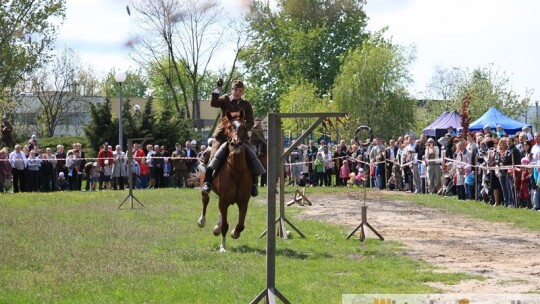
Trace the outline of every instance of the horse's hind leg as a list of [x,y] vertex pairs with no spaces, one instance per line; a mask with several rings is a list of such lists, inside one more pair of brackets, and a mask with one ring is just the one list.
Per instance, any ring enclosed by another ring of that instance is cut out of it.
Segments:
[[227,214],[228,204],[227,204],[220,202],[219,206],[222,223],[221,221],[221,232],[222,240],[220,248],[220,252],[226,252],[226,236],[228,231],[229,225],[227,219]]
[[204,227],[206,222],[206,213],[207,207],[209,203],[209,194],[201,191],[202,195],[202,203],[203,207],[201,215],[197,222],[199,227]]
[[238,222],[236,226],[231,232],[231,236],[234,240],[240,237],[242,231],[243,231],[245,227],[244,225],[248,207],[248,201],[244,202],[246,203],[240,203],[238,204],[239,214],[239,218]]

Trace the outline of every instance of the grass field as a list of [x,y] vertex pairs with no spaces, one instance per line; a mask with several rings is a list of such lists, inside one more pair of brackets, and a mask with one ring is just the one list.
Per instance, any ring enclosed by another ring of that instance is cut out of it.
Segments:
[[[228,253],[218,253],[220,239],[212,235],[211,229],[216,219],[216,198],[212,197],[207,226],[201,229],[195,224],[200,212],[200,193],[192,189],[139,190],[135,195],[147,208],[136,210],[117,210],[118,206],[127,193],[118,191],[100,192],[30,193],[0,196],[0,303],[149,303],[230,303],[251,301],[265,287],[265,239],[257,238],[266,226],[265,189],[250,206],[245,231],[239,240],[228,239]],[[369,239],[362,243],[357,240],[346,240],[344,228],[316,222],[294,219],[294,209],[287,209],[288,215],[308,237],[303,240],[296,235],[290,240],[277,239],[276,286],[292,303],[341,303],[342,293],[424,293],[437,291],[424,283],[435,281],[451,284],[471,276],[457,273],[442,273],[428,264],[413,260],[403,255],[403,248],[399,243]],[[235,224],[238,214],[236,206],[231,206],[231,226]]]
[[513,224],[515,227],[526,228],[540,232],[540,212],[524,209],[519,209],[499,207],[494,207],[483,202],[469,201],[459,201],[456,196],[450,197],[445,197],[431,194],[425,195],[404,195],[403,193],[397,194],[394,192],[386,192],[385,190],[384,195],[389,200],[395,199],[405,201],[409,201],[421,206],[426,206],[439,209],[458,214],[461,214],[480,219],[492,222],[501,222]]

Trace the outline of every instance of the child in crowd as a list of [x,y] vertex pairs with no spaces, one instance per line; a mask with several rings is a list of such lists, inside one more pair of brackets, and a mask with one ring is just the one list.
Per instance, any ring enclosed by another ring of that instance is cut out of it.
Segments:
[[474,188],[475,180],[475,174],[473,170],[472,171],[472,166],[469,165],[465,167],[465,181],[464,179],[466,198],[469,200],[474,200],[475,186]]
[[90,182],[91,180],[90,188],[92,191],[96,191],[96,187],[99,181],[99,177],[100,173],[99,172],[98,164],[97,162],[93,162],[90,171]]
[[86,179],[86,183],[91,185],[92,182],[91,177],[91,172],[93,165],[93,163],[91,162],[89,162],[85,164],[84,169],[84,174]]
[[[531,200],[531,195],[529,187],[529,183],[532,170],[532,168],[522,168],[520,189],[518,189],[519,191],[519,206],[525,208],[530,208],[532,207]],[[521,160],[521,164],[525,166],[530,164],[528,163],[530,163],[529,159],[525,157]]]
[[392,191],[396,189],[396,181],[394,173],[393,172],[387,182],[387,184],[388,190]]
[[458,166],[454,179],[456,184],[456,190],[458,197],[459,200],[464,200],[466,199],[465,192],[465,184],[464,182],[465,178],[465,174],[463,166]]
[[316,158],[313,164],[314,168],[315,176],[314,186],[323,186],[325,167],[325,166],[323,158],[323,154],[319,151],[316,156]]
[[166,157],[164,158],[163,171],[163,175],[165,182],[165,187],[167,187],[169,186],[168,182],[170,175],[171,170],[171,166],[169,160],[170,159]]
[[67,181],[64,175],[64,172],[59,172],[59,175],[56,182],[56,190],[60,191],[64,191],[69,189],[69,186]]
[[104,161],[103,174],[103,188],[106,189],[110,190],[111,188],[111,182],[112,168],[110,164],[108,159]]
[[354,181],[354,184],[359,187],[364,185],[365,176],[364,175],[364,169],[360,167],[359,169],[358,167],[358,175],[357,173],[356,177]]
[[418,172],[420,177],[421,183],[421,189],[417,189],[419,190],[419,193],[426,193],[426,168],[424,164],[424,162],[425,158],[421,159],[423,160],[422,162],[418,162]]
[[348,160],[344,160],[342,165],[340,169],[340,176],[342,183],[340,184],[344,185],[347,185],[347,180],[348,182],[350,172]]
[[137,184],[137,188],[140,189],[146,189],[148,186],[148,178],[150,174],[150,169],[147,163],[146,158],[142,158],[139,170],[139,181]]
[[400,166],[398,158],[397,157],[394,159],[394,163],[392,167],[392,173],[395,179],[395,182],[396,190],[400,191],[403,189],[402,186],[402,179],[403,181],[401,166]]

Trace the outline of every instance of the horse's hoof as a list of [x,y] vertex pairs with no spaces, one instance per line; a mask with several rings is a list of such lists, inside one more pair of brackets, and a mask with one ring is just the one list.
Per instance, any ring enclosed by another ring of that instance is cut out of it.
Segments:
[[235,229],[234,228],[232,232],[231,230],[231,238],[234,239],[238,239],[240,237],[240,233],[237,234]]
[[220,253],[225,253],[226,251],[227,250],[223,247],[220,247]]
[[197,223],[200,228],[206,227],[205,226],[205,222],[206,222],[205,218],[202,217],[198,219]]
[[219,236],[221,232],[221,227],[219,225],[215,225],[213,229],[213,233],[215,236]]

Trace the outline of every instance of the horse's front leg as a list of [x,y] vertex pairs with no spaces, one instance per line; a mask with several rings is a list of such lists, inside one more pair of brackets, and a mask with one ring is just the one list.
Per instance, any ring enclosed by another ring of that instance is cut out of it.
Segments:
[[236,204],[238,205],[239,213],[239,217],[238,222],[236,226],[231,232],[231,238],[236,239],[240,237],[241,233],[244,229],[245,227],[244,225],[248,207],[248,203],[249,199],[244,202]]
[[203,208],[200,217],[197,222],[199,227],[203,228],[205,226],[206,220],[206,213],[207,207],[209,203],[209,194],[201,191],[202,197],[202,202]]
[[222,235],[221,241],[220,252],[226,252],[226,236],[228,231],[229,225],[227,219],[228,204],[220,201],[219,206],[221,218],[221,237]]

